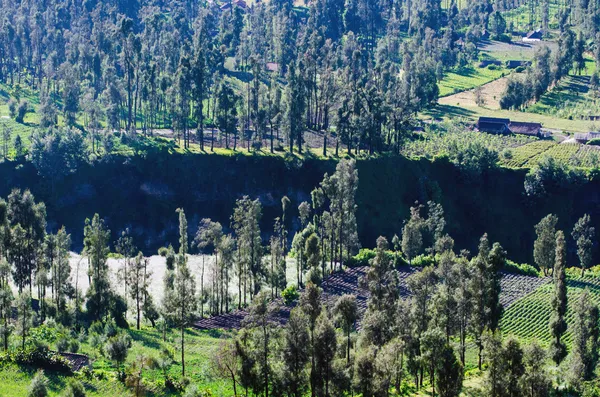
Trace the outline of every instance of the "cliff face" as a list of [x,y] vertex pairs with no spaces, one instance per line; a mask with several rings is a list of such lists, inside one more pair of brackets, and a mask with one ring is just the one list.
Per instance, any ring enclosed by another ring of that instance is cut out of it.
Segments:
[[[0,163],[0,197],[6,197],[14,187],[31,189],[37,199],[46,202],[49,229],[53,231],[64,224],[72,235],[75,249],[81,248],[84,220],[97,212],[105,219],[114,236],[127,226],[131,229],[140,247],[149,254],[165,244],[177,242],[177,223],[176,208],[183,207],[186,211],[191,234],[201,218],[210,217],[228,227],[235,200],[245,195],[259,198],[263,205],[262,229],[266,240],[274,219],[281,214],[281,196],[288,195],[294,209],[304,200],[310,201],[310,192],[321,180],[324,173],[335,170],[335,162],[309,159],[302,162],[290,162],[278,157],[257,156],[183,155],[158,153],[132,158],[116,156],[80,169],[74,174],[52,184],[40,178],[31,164]],[[409,215],[409,207],[417,201],[424,204],[429,200],[441,201],[446,214],[447,230],[455,240],[457,248],[475,250],[480,236],[487,231],[491,241],[499,241],[514,260],[531,262],[534,235],[533,225],[549,212],[556,213],[560,219],[560,226],[569,236],[574,222],[587,211],[600,231],[600,184],[592,182],[559,192],[541,201],[525,197],[523,189],[524,172],[500,169],[475,180],[466,178],[452,165],[446,162],[413,161],[402,157],[384,157],[358,162],[359,186],[357,195],[359,236],[362,246],[373,246],[378,235],[390,238],[395,234],[400,235],[403,221]]]

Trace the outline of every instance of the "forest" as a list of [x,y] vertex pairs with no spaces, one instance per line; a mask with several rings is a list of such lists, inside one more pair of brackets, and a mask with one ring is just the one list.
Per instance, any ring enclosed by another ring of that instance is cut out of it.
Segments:
[[600,226],[600,85],[600,3],[596,0],[86,0],[0,1],[0,397],[167,396],[201,397],[484,396],[501,397],[600,396],[600,272],[597,231]]

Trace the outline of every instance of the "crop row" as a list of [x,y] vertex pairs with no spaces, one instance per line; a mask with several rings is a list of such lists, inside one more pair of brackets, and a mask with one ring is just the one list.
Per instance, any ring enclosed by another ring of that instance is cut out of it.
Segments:
[[523,167],[532,159],[547,151],[547,150],[556,145],[553,141],[543,141],[539,140],[532,142],[528,143],[510,150],[510,157],[505,157],[504,162],[506,166],[514,168]]
[[[514,303],[505,312],[501,324],[502,331],[506,334],[529,340],[534,338],[542,342],[550,342],[549,322],[552,312],[551,302],[553,294],[553,285],[550,283],[539,288],[530,294]],[[568,328],[565,338],[566,343],[570,343],[572,336],[571,332],[574,322],[575,307],[578,303],[579,296],[584,290],[588,289],[590,297],[596,304],[600,304],[600,280],[593,277],[584,277],[586,278],[569,279],[567,283],[568,289],[568,307],[566,317]]]

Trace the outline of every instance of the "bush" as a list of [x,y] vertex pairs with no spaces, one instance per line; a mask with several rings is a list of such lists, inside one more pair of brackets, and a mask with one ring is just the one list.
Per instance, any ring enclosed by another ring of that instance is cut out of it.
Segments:
[[21,100],[17,109],[16,114],[15,120],[19,123],[23,123],[24,122],[24,118],[27,113],[29,110],[29,103],[25,100]]
[[47,397],[48,393],[47,387],[48,381],[44,374],[43,370],[39,370],[35,375],[32,380],[28,389],[28,397]]
[[17,101],[12,98],[8,101],[8,105],[9,113],[11,118],[15,118],[16,117],[17,107]]
[[417,267],[425,267],[430,266],[435,264],[435,258],[431,255],[420,255],[416,257],[411,261],[411,265]]
[[299,295],[297,289],[298,288],[294,285],[290,285],[282,291],[282,297],[285,305],[289,306],[290,305],[298,300]]
[[79,381],[75,379],[69,379],[69,380],[65,393],[65,397],[85,397],[86,395],[85,389],[82,383]]
[[505,264],[504,268],[507,272],[524,275],[538,277],[540,273],[536,268],[530,265],[525,263],[521,264],[516,263],[508,259]]
[[498,65],[491,64],[487,66],[487,69],[493,71],[497,70],[499,69]]
[[70,373],[71,369],[70,362],[59,354],[51,351],[45,346],[35,346],[24,349],[18,349],[14,351],[0,355],[0,362],[13,363],[20,365],[25,365],[43,369],[66,373]]
[[61,337],[56,343],[56,347],[57,351],[62,352],[64,352],[68,350],[69,348],[69,339],[65,337]]
[[359,253],[350,259],[347,264],[351,267],[362,266],[369,266],[369,261],[375,257],[376,253],[374,249],[364,248],[360,249]]
[[192,385],[188,387],[187,387],[184,394],[183,393],[183,397],[212,397],[213,395],[210,389],[199,389],[196,385]]
[[73,353],[77,353],[79,351],[80,345],[78,340],[76,339],[72,339],[70,342],[69,347],[69,351]]

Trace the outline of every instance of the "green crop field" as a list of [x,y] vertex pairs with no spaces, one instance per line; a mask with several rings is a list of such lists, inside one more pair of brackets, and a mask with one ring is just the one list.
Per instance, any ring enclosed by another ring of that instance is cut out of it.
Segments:
[[481,68],[475,66],[459,71],[446,73],[441,81],[439,81],[440,97],[475,88],[504,76],[507,72],[506,69],[502,68],[495,69]]
[[[544,343],[548,343],[550,339],[550,335],[548,323],[551,315],[551,298],[553,294],[553,284],[551,283],[539,288],[535,291],[522,299],[518,301],[507,309],[501,322],[501,328],[503,333],[507,335],[513,335],[524,340],[529,340],[536,339]],[[586,276],[582,278],[569,278],[567,282],[568,288],[568,308],[566,318],[569,327],[565,336],[565,340],[569,345],[573,336],[571,332],[574,321],[574,308],[581,293],[586,289],[590,292],[590,297],[596,304],[600,304],[600,279],[594,276]]]
[[503,160],[503,164],[508,167],[515,168],[524,167],[532,159],[547,151],[551,147],[555,145],[555,142],[538,140],[512,149],[508,152],[510,156],[506,154]]

